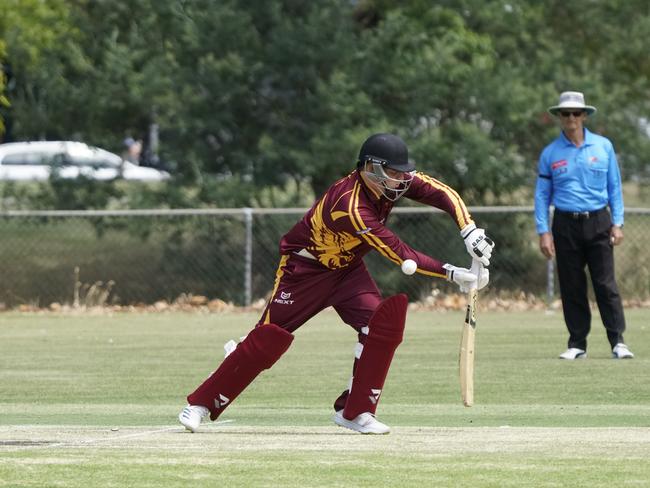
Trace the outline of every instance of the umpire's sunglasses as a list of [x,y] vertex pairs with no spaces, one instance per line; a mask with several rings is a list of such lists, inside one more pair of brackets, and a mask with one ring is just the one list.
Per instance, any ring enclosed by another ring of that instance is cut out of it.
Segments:
[[567,118],[571,116],[572,115],[576,118],[580,117],[584,112],[584,111],[580,110],[582,111],[561,111],[560,114],[563,117]]

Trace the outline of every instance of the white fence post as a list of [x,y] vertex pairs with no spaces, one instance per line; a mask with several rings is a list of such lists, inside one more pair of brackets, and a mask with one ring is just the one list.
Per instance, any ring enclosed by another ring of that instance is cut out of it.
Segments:
[[250,208],[244,208],[243,210],[245,218],[245,251],[244,282],[244,302],[245,306],[250,306],[252,299],[252,259],[253,245],[252,241],[253,237],[253,210]]

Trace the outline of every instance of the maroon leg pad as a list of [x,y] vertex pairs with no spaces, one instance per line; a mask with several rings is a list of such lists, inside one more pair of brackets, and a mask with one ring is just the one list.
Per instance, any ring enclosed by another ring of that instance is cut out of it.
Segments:
[[294,338],[292,334],[274,324],[265,324],[255,328],[248,335],[226,359],[221,364],[218,369],[193,392],[187,398],[189,404],[206,406],[210,411],[210,419],[214,421],[233,400],[264,370],[269,368],[286,352]]
[[360,414],[366,412],[375,413],[379,399],[395,350],[402,341],[405,324],[408,301],[406,294],[399,294],[388,298],[380,304],[370,319],[368,324],[369,332],[364,344],[363,351],[357,365],[352,383],[352,387],[345,404],[343,416],[350,421]]

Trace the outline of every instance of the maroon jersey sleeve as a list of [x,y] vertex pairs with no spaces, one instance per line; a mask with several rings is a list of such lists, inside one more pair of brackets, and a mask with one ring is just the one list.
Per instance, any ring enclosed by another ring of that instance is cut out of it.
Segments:
[[369,202],[362,198],[362,189],[360,184],[355,187],[350,199],[349,210],[350,222],[355,233],[364,243],[378,251],[382,255],[400,266],[406,258],[414,260],[418,264],[417,273],[443,278],[447,275],[443,267],[443,263],[411,248],[381,222],[376,211]]
[[436,179],[427,175],[417,172],[409,188],[404,196],[415,201],[438,208],[446,212],[454,219],[460,230],[473,222],[464,202],[455,190]]

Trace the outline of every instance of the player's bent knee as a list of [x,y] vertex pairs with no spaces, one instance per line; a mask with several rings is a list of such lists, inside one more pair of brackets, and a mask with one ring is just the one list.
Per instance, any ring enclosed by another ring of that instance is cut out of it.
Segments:
[[381,302],[369,320],[369,337],[375,341],[388,343],[394,345],[399,345],[403,339],[408,301],[408,297],[404,294],[400,294],[389,297]]
[[252,330],[248,335],[241,345],[247,344],[244,351],[250,356],[256,358],[262,368],[267,369],[271,367],[289,348],[294,338],[293,335],[284,329],[274,324],[264,324]]

